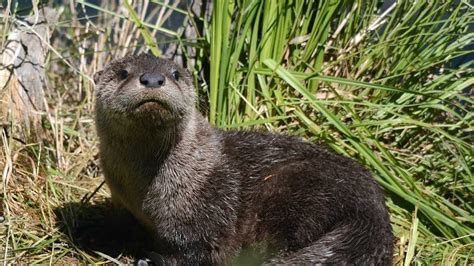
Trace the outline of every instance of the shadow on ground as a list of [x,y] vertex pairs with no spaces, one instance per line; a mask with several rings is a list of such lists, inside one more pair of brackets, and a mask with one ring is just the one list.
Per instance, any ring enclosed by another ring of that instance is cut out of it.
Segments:
[[143,258],[146,251],[152,250],[152,240],[149,233],[129,214],[123,210],[115,209],[110,202],[107,201],[93,205],[80,203],[67,203],[61,207],[55,209],[54,211],[57,216],[57,226],[61,232],[65,234],[73,244],[90,255],[96,257],[98,256],[95,251],[103,253],[112,257],[116,257],[121,254],[127,257],[139,258]]

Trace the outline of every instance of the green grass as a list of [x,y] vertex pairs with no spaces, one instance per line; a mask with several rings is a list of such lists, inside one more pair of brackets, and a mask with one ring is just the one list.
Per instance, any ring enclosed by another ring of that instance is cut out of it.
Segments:
[[[110,196],[106,186],[99,187],[102,179],[97,160],[97,142],[93,125],[93,86],[88,78],[108,60],[143,49],[145,44],[155,54],[164,54],[159,45],[173,42],[194,75],[203,107],[213,125],[223,128],[264,127],[269,130],[300,135],[313,142],[323,142],[337,152],[356,159],[369,168],[385,190],[396,240],[395,264],[422,264],[465,265],[473,263],[474,222],[473,209],[474,204],[472,136],[473,125],[472,92],[474,73],[472,61],[453,66],[453,60],[473,53],[474,35],[472,31],[474,8],[465,1],[401,1],[382,12],[379,1],[224,0],[214,2],[212,13],[207,16],[191,14],[189,9],[159,1],[150,1],[165,9],[152,18],[140,6],[127,0],[125,7],[110,5],[97,6],[85,1],[76,1],[98,12],[95,18],[78,17],[80,13],[65,6],[57,29],[56,41],[66,37],[74,41],[68,45],[61,41],[53,42],[46,74],[53,90],[45,90],[49,109],[43,120],[45,135],[42,141],[20,142],[3,132],[0,165],[3,181],[2,189],[6,221],[0,224],[0,229],[5,235],[0,241],[3,262],[54,263],[104,263],[116,259],[127,261],[126,257],[112,258],[102,253],[87,252],[70,241],[77,209],[67,204],[73,202],[100,203]],[[182,14],[191,25],[203,25],[196,39],[186,39],[183,29],[166,28],[167,12]],[[5,12],[2,16],[2,45],[17,18]],[[58,230],[57,221],[66,216],[65,230]],[[189,48],[195,49],[196,57],[190,57]],[[15,132],[15,125],[8,131]]]

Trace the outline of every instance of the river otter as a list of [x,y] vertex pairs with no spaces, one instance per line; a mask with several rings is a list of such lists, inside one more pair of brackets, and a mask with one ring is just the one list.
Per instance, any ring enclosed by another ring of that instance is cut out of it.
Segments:
[[125,208],[153,233],[156,243],[155,254],[163,264],[191,264],[195,265],[231,263],[238,254],[249,249],[263,263],[290,264],[298,263],[343,264],[392,264],[392,233],[382,191],[367,170],[351,159],[332,153],[321,147],[291,136],[245,131],[225,131],[213,128],[195,108],[196,97],[192,79],[189,73],[172,62],[146,54],[136,56],[129,56],[112,62],[94,76],[96,85],[96,123],[100,144],[100,160],[106,181],[111,190],[113,202]]

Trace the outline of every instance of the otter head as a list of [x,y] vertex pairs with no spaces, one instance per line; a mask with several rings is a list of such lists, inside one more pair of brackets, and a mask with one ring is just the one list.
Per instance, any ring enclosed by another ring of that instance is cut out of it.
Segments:
[[96,87],[96,118],[98,130],[107,130],[107,133],[124,134],[128,132],[135,134],[142,132],[150,134],[178,126],[186,121],[194,110],[195,93],[191,76],[188,72],[172,62],[149,54],[128,56],[111,62],[101,71],[97,72],[94,76]]

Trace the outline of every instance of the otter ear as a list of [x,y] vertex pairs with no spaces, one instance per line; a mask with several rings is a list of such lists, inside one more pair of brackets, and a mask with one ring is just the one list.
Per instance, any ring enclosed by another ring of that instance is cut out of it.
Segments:
[[185,69],[185,73],[186,75],[189,79],[193,80],[193,76],[191,71],[187,69]]
[[102,75],[103,71],[104,70],[99,70],[101,71],[96,72],[93,76],[94,83],[97,84],[99,80],[101,75]]

